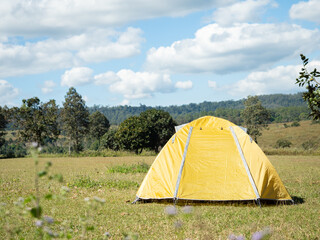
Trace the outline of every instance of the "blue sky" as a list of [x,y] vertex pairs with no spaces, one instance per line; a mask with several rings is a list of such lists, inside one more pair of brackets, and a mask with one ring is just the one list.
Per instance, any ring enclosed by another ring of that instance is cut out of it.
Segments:
[[36,96],[43,102],[53,99],[61,106],[67,91],[72,85],[83,96],[88,106],[99,105],[107,106],[132,105],[164,106],[244,98],[250,95],[281,93],[295,93],[301,90],[294,83],[301,66],[299,54],[303,53],[311,59],[310,69],[320,65],[320,0],[293,1],[277,0],[248,0],[244,1],[230,0],[164,0],[160,1],[140,0],[59,0],[2,0],[0,6],[0,105],[20,106],[22,100]]

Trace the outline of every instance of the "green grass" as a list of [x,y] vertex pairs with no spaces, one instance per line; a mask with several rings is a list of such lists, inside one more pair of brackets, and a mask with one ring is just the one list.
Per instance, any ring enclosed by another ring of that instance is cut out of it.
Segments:
[[109,173],[126,173],[124,174],[133,173],[147,173],[150,167],[148,164],[144,163],[137,163],[139,164],[129,165],[119,165],[111,167],[108,170]]
[[[269,158],[277,170],[282,180],[292,197],[298,200],[300,204],[292,205],[270,205],[260,208],[252,204],[221,204],[193,205],[191,214],[185,213],[183,206],[178,206],[178,214],[171,217],[164,212],[168,204],[152,203],[131,205],[137,190],[146,173],[142,172],[132,172],[124,173],[120,171],[109,172],[109,169],[116,169],[120,166],[137,166],[142,162],[150,166],[155,157],[141,156],[128,157],[106,158],[101,157],[87,158],[39,158],[39,170],[44,167],[47,161],[53,162],[49,173],[56,174],[61,173],[65,179],[63,184],[44,178],[40,179],[40,192],[43,215],[53,217],[55,221],[50,227],[56,232],[67,231],[72,239],[80,239],[83,227],[82,219],[89,216],[86,239],[103,239],[104,232],[109,232],[112,239],[121,239],[127,234],[136,235],[141,239],[227,239],[230,234],[242,235],[249,239],[253,233],[269,227],[272,232],[271,239],[319,239],[320,233],[319,227],[320,203],[320,160],[319,156],[270,156]],[[34,160],[30,158],[21,159],[0,159],[0,239],[37,239],[37,228],[29,213],[23,214],[19,206],[14,204],[21,197],[26,198],[31,195],[35,195],[34,180]],[[105,199],[105,204],[100,204],[90,208],[85,198],[93,199]],[[69,186],[70,192],[65,196],[61,196],[60,189],[62,185]],[[44,199],[48,192],[58,197]],[[118,186],[124,183],[125,188]]]

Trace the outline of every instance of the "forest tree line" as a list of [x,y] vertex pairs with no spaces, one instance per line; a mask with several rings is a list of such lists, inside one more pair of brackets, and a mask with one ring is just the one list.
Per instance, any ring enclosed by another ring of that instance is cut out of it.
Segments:
[[[243,124],[243,120],[240,115],[244,108],[245,99],[235,101],[231,100],[227,101],[213,102],[207,102],[207,101],[198,104],[192,103],[179,106],[171,105],[173,106],[162,107],[158,106],[154,108],[168,112],[177,123],[180,124],[186,123],[205,115],[211,115],[227,119],[239,125]],[[295,94],[282,94],[262,95],[258,97],[264,107],[271,111],[270,122],[289,122],[309,119],[310,109],[309,111],[308,106],[302,97],[303,93],[299,93]],[[137,116],[144,111],[153,108],[146,105],[134,106],[120,106],[112,107],[95,105],[89,108],[89,112],[93,112],[98,111],[104,114],[109,120],[111,125],[118,125],[129,117],[134,115]]]
[[[10,108],[0,108],[0,157],[19,157],[27,154],[28,144],[32,143],[43,148],[42,152],[57,154],[78,153],[84,150],[100,151],[104,149],[132,151],[139,154],[145,149],[157,152],[161,149],[174,132],[174,126],[191,121],[202,116],[209,115],[223,118],[240,125],[248,127],[248,131],[256,141],[260,133],[260,127],[272,122],[285,122],[309,119],[309,110],[300,94],[286,95],[280,94],[251,97],[238,101],[208,102],[180,106],[158,107],[153,108],[142,105],[138,107],[122,106],[114,107],[86,106],[85,102],[75,88],[70,88],[66,95],[62,107],[58,106],[54,100],[43,103],[36,97],[22,100],[22,106]],[[252,115],[256,109],[262,109],[259,116]],[[10,132],[11,138],[5,138],[5,134]],[[256,122],[251,121],[255,118]]]

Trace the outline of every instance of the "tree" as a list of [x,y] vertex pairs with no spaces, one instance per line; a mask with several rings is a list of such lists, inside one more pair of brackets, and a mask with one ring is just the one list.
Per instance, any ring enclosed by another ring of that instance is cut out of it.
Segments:
[[143,121],[141,117],[136,116],[132,116],[125,120],[121,123],[118,129],[115,137],[119,141],[121,148],[132,151],[135,151],[136,154],[140,154],[144,148],[147,148],[149,143],[148,140],[149,138],[147,129],[145,125],[145,121]]
[[257,137],[262,135],[261,130],[262,128],[266,128],[268,126],[267,124],[270,118],[270,112],[264,107],[262,105],[260,101],[257,96],[248,96],[247,100],[244,102],[245,108],[242,112],[241,115],[244,121],[244,125],[247,127],[247,131],[249,135],[251,135],[255,142],[257,142]]
[[50,100],[49,102],[45,103],[40,102],[40,98],[35,97],[28,99],[22,99],[22,105],[20,108],[16,108],[11,111],[15,112],[15,126],[19,128],[19,132],[20,136],[24,141],[31,142],[35,142],[39,145],[43,145],[46,138],[49,138],[55,140],[58,138],[59,133],[57,120],[58,116],[58,108],[54,100]]
[[5,116],[5,112],[3,111],[5,111],[1,106],[0,109],[0,149],[1,147],[5,142],[5,141],[4,137],[6,133],[5,130],[7,123],[8,123]]
[[[82,150],[82,143],[85,136],[88,132],[89,128],[89,113],[82,96],[78,94],[75,88],[71,87],[67,93],[65,97],[65,102],[63,103],[62,116],[63,128],[66,134],[69,139],[69,146],[72,145],[74,151],[78,152]],[[69,152],[70,154],[70,147]]]
[[301,59],[303,63],[303,67],[301,70],[299,78],[296,79],[296,84],[299,84],[300,87],[306,86],[307,92],[303,92],[303,99],[307,102],[309,107],[311,111],[310,115],[313,119],[314,120],[320,120],[320,82],[316,79],[320,77],[320,73],[316,68],[311,72],[309,73],[306,67],[309,61],[308,57],[307,59],[303,54],[300,54]]
[[153,109],[149,109],[141,113],[140,116],[144,122],[147,129],[148,135],[149,137],[147,147],[148,147],[158,153],[159,149],[159,148],[163,147],[170,138],[174,133],[175,131],[174,127],[177,125],[168,112],[166,112],[162,110]]
[[89,122],[90,136],[93,138],[98,140],[100,146],[100,140],[103,135],[107,132],[110,126],[108,119],[102,113],[98,111],[92,113],[89,118]]
[[115,151],[120,149],[120,145],[118,139],[116,137],[117,130],[113,129],[109,129],[103,136],[101,139],[101,143],[104,148],[113,150]]

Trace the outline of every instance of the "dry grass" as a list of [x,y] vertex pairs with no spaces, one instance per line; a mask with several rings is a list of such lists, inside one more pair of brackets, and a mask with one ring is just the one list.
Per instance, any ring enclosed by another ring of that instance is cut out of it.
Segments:
[[[292,142],[291,151],[303,151],[302,144],[307,141],[313,141],[315,144],[315,150],[320,148],[320,124],[314,124],[310,121],[301,121],[300,126],[296,127],[289,127],[285,128],[283,123],[270,124],[268,128],[262,131],[262,135],[258,139],[259,146],[264,150],[266,149],[270,150],[275,148],[275,145],[278,139],[286,139]],[[293,123],[285,123],[289,126]]]
[[[191,214],[183,213],[183,206],[178,206],[178,214],[170,217],[165,212],[166,204],[152,203],[131,205],[130,202],[134,200],[137,187],[130,186],[123,188],[119,188],[115,185],[95,185],[91,187],[86,185],[72,186],[70,192],[66,197],[49,200],[41,199],[44,215],[52,216],[56,221],[51,228],[59,233],[61,225],[68,230],[72,239],[79,239],[81,235],[81,223],[80,218],[89,210],[84,198],[97,196],[106,200],[105,204],[90,212],[90,220],[95,229],[86,233],[86,239],[103,239],[104,232],[109,232],[112,239],[121,239],[127,234],[137,235],[141,239],[227,239],[229,234],[242,235],[249,239],[254,232],[270,227],[272,231],[271,239],[319,239],[320,193],[320,159],[316,156],[271,156],[270,159],[282,179],[290,194],[298,200],[300,204],[292,205],[264,206],[260,208],[254,205],[234,204],[194,205]],[[0,202],[7,204],[0,213],[0,239],[9,239],[11,235],[15,239],[34,239],[38,236],[34,221],[29,215],[21,215],[21,210],[17,210],[13,203],[20,197],[26,197],[35,192],[34,185],[34,161],[30,158],[22,159],[6,159],[0,160]],[[40,165],[44,166],[45,162],[50,161],[54,164],[50,172],[55,173],[62,173],[64,177],[64,185],[71,185],[82,176],[86,176],[95,182],[102,183],[110,181],[125,181],[141,183],[146,173],[108,173],[108,168],[120,165],[131,165],[144,162],[150,165],[155,157],[136,157],[100,158],[39,158]],[[40,191],[43,197],[48,191],[58,196],[61,184],[57,182],[41,179],[40,184]],[[13,232],[18,229],[22,231],[17,234]]]

